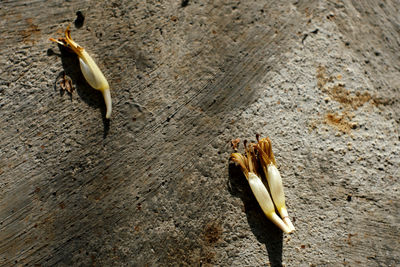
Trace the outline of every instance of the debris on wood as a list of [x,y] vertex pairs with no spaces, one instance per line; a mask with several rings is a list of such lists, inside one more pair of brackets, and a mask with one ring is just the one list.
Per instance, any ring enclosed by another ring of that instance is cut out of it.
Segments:
[[72,94],[75,88],[74,87],[72,83],[72,79],[64,72],[63,76],[60,82],[61,89],[68,92],[68,93]]

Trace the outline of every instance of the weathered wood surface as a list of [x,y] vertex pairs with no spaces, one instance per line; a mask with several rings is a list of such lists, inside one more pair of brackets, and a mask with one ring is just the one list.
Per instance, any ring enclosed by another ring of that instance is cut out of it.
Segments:
[[[102,266],[185,265],[256,266],[310,266],[394,266],[400,262],[399,143],[400,103],[400,13],[398,1],[189,1],[187,5],[177,1],[32,1],[1,1],[0,6],[0,112],[0,266],[52,266],[91,265]],[[228,164],[231,138],[254,139],[255,132],[270,136],[284,181],[289,210],[298,232],[289,236],[283,235],[264,217],[239,171]],[[101,95],[88,86],[80,73],[76,57],[50,43],[48,37],[57,37],[69,23],[72,27],[72,37],[90,52],[104,72],[111,85],[114,111],[110,122],[104,120],[104,105]],[[60,92],[59,80],[64,71],[71,78],[77,90],[71,96]],[[83,25],[73,24],[78,10],[84,14]]]

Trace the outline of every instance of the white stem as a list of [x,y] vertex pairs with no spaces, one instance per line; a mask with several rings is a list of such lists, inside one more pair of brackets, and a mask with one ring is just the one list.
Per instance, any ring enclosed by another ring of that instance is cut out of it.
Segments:
[[288,234],[293,232],[293,230],[289,228],[275,212],[270,216],[268,216],[271,221],[283,231]]
[[295,228],[291,221],[289,217],[285,217],[283,220],[290,230],[290,232],[296,231],[295,230]]
[[295,230],[295,228],[290,219],[288,215],[288,213],[286,207],[282,207],[279,211],[280,214],[283,220],[291,231],[291,232]]
[[267,178],[273,200],[277,208],[277,209],[283,220],[286,224],[290,230],[292,233],[295,229],[288,215],[288,214],[285,203],[285,197],[283,189],[282,179],[278,169],[277,169],[275,165],[271,164],[267,167],[268,169],[266,173],[265,173]]
[[248,180],[250,187],[260,206],[267,217],[276,225],[283,231],[286,233],[290,233],[291,232],[289,228],[275,212],[275,208],[271,198],[266,188],[259,177],[255,174],[249,171],[249,176]]
[[104,89],[106,90],[102,90],[102,92],[106,106],[106,116],[105,116],[108,120],[111,116],[112,108],[112,102],[111,98],[110,89]]

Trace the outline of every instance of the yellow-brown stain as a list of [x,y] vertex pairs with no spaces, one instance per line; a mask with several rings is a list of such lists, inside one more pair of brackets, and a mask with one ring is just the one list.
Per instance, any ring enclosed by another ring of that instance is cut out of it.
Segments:
[[25,20],[28,25],[28,26],[26,29],[19,31],[19,33],[22,37],[23,42],[25,43],[29,43],[34,44],[35,42],[36,36],[40,34],[40,30],[38,26],[37,25],[33,23],[33,19],[31,18],[29,18]]
[[353,244],[351,240],[352,237],[357,236],[357,234],[353,234],[349,233],[347,238],[347,242],[349,246],[352,246]]
[[342,83],[333,84],[332,86],[327,86],[328,83],[333,83],[337,80],[341,80],[343,76],[339,74],[335,77],[327,75],[325,66],[319,66],[317,69],[317,75],[316,73],[317,80],[317,84],[318,88],[328,95],[329,95],[330,99],[339,103],[345,108],[350,108],[355,110],[374,98],[367,92],[357,92],[353,94],[348,90],[346,89],[344,84]]
[[333,113],[329,113],[327,114],[326,114],[324,119],[325,123],[331,126],[344,133],[350,133],[351,129],[354,129],[356,126],[356,124],[352,122],[351,121],[352,116],[346,113],[340,114]]
[[327,69],[323,66],[319,66],[317,69],[317,76],[316,74],[317,81],[317,85],[319,89],[324,89],[325,85],[329,82],[331,82],[333,81],[333,77],[327,77],[326,70]]
[[206,245],[202,246],[200,258],[200,263],[207,266],[211,264],[212,264],[213,260],[215,257],[215,253],[212,248],[214,244],[218,242],[220,240],[222,233],[222,228],[219,222],[211,222],[206,224],[204,229],[203,240],[204,240]]
[[215,243],[219,240],[222,233],[222,229],[220,225],[215,223],[211,223],[206,225],[204,234],[204,238],[207,243],[211,244]]
[[[342,75],[330,76],[327,73],[325,66],[319,66],[316,73],[317,83],[317,87],[323,92],[329,96],[325,98],[325,101],[334,101],[340,104],[344,111],[338,114],[338,113],[329,112],[324,115],[323,120],[324,123],[331,126],[344,133],[349,133],[352,129],[356,128],[356,124],[351,121],[354,116],[350,113],[352,110],[356,110],[369,102],[374,105],[379,105],[382,101],[373,96],[366,91],[353,93],[349,90],[345,88],[345,84],[341,83],[334,83],[338,80],[342,80]],[[310,129],[312,130],[316,128],[315,123],[310,125]]]
[[366,103],[370,101],[373,97],[367,92],[362,92],[364,93],[357,92],[353,95],[346,89],[345,88],[343,84],[338,84],[328,88],[328,94],[331,98],[333,100],[341,104],[346,108],[350,108],[355,110],[362,106]]

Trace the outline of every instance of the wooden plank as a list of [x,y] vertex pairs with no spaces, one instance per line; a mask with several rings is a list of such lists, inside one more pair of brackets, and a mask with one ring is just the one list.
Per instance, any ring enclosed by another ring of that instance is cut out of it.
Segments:
[[[148,2],[48,1],[3,1],[0,6],[1,25],[0,124],[0,265],[41,265],[45,266],[86,265],[168,265],[279,266],[338,265],[393,266],[400,261],[398,184],[399,178],[399,55],[398,8],[395,1],[378,2],[260,1],[234,2],[230,1],[190,2],[184,7],[177,1]],[[229,140],[238,137],[254,141],[255,133],[270,135],[284,181],[290,214],[294,219],[297,233],[286,237],[264,217],[239,171],[228,164]],[[86,83],[80,72],[75,56],[49,42],[48,37],[57,37],[69,23],[72,28],[72,37],[92,54],[110,82],[114,107],[111,121],[105,120],[103,98]],[[70,76],[77,90],[71,96],[60,91],[59,81],[63,72]],[[85,16],[82,28],[73,26],[77,10]]]

